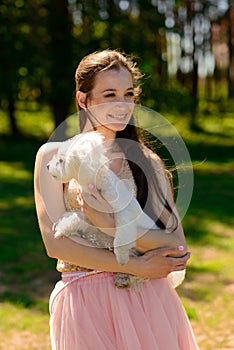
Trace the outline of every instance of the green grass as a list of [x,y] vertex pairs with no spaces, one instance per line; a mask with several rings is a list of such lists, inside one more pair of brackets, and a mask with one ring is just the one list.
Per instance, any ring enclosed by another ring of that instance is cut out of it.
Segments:
[[[1,129],[0,148],[1,152],[0,163],[0,218],[1,222],[0,231],[0,244],[1,248],[0,261],[1,266],[0,279],[0,328],[0,349],[50,349],[48,330],[48,297],[58,276],[55,270],[55,262],[46,257],[39,230],[35,213],[33,191],[33,172],[35,156],[38,148],[42,143],[42,137],[46,138],[47,124],[53,126],[45,112],[38,123],[36,123],[39,113],[23,112],[18,122],[25,126],[26,134],[24,139],[14,139],[7,134],[7,121],[3,113],[0,113],[1,121]],[[32,130],[35,135],[29,136]],[[46,124],[45,119],[49,120]]]
[[194,188],[192,200],[186,216],[183,221],[189,248],[192,252],[192,256],[188,265],[186,281],[178,290],[194,328],[202,350],[228,349],[234,348],[233,328],[234,286],[234,258],[233,254],[234,238],[234,216],[233,212],[234,188],[234,133],[233,114],[228,113],[217,116],[216,114],[207,116],[201,115],[198,120],[203,129],[201,133],[193,133],[188,127],[188,119],[184,116],[180,118],[173,116],[169,116],[172,123],[177,126],[189,150],[194,170]]
[[[187,270],[187,280],[177,289],[190,318],[202,350],[234,348],[233,335],[234,281],[234,257],[233,253],[234,239],[234,217],[232,208],[234,199],[234,130],[232,117],[228,111],[220,117],[215,113],[205,116],[201,114],[198,121],[203,128],[203,132],[192,132],[188,127],[189,121],[187,116],[166,115],[169,121],[177,127],[189,150],[194,168],[194,192],[189,209],[183,221],[189,249],[192,253]],[[4,113],[0,111],[1,127],[0,148],[1,152],[0,165],[0,217],[1,221],[0,232],[0,244],[1,248],[0,261],[1,267],[0,278],[0,349],[45,349],[49,349],[48,306],[48,297],[58,277],[54,260],[47,258],[41,238],[35,213],[33,193],[33,171],[35,156],[38,148],[49,137],[53,127],[51,116],[47,109],[38,112],[37,108],[25,112],[21,106],[17,114],[17,123],[25,133],[24,139],[13,139],[8,134],[8,123]],[[19,340],[13,344],[13,339]]]

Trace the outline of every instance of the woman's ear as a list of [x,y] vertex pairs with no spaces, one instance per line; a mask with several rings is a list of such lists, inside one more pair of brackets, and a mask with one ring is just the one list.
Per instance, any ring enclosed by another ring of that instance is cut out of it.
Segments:
[[83,92],[79,91],[77,91],[76,94],[76,99],[78,104],[82,109],[86,109],[87,105],[86,107],[86,100],[87,94]]

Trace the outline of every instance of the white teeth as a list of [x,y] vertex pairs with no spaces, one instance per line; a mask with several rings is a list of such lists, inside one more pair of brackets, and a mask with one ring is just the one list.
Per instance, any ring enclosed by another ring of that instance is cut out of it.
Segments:
[[123,120],[126,119],[126,116],[113,116],[109,114],[108,117],[112,118],[113,119]]

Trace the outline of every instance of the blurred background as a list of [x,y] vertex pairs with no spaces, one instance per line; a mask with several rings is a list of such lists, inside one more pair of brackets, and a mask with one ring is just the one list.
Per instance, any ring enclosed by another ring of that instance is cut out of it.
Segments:
[[183,221],[189,248],[192,254],[187,271],[187,279],[178,291],[193,326],[201,348],[205,350],[234,349],[234,321],[233,317],[234,299],[234,217],[233,213],[234,189],[234,0],[180,0],[89,0],[85,1],[71,0],[1,0],[0,5],[0,231],[0,348],[10,350],[49,349],[48,297],[59,276],[55,270],[56,262],[46,256],[36,219],[33,192],[33,171],[36,152],[60,123],[75,112],[74,94],[75,88],[74,74],[79,61],[86,55],[94,51],[109,48],[118,48],[133,56],[144,74],[141,103],[165,116],[177,129],[183,138],[190,153],[194,169],[194,192],[190,207]]

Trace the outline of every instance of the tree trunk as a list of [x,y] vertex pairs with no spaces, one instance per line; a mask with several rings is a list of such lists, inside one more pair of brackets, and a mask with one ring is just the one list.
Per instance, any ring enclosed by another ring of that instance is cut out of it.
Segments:
[[8,93],[7,100],[8,98],[8,113],[10,124],[10,132],[11,136],[16,137],[18,137],[20,134],[20,132],[17,125],[15,115],[15,104],[14,99],[12,95]]
[[51,91],[50,102],[54,116],[55,122],[55,126],[57,127],[65,120],[68,115],[72,97],[72,88],[74,79],[74,75],[72,63],[72,25],[71,16],[68,11],[67,0],[51,0],[49,3],[49,32],[51,39],[49,51],[50,69],[49,73],[51,81]]
[[190,123],[191,129],[196,130],[197,128],[197,120],[196,122],[197,117],[198,99],[198,65],[194,58],[194,63],[192,75],[192,99],[193,101],[191,113],[191,125]]
[[234,1],[230,1],[230,5],[228,13],[228,17],[229,21],[228,22],[229,26],[228,30],[229,34],[228,47],[229,45],[229,59],[228,78],[228,97],[230,98],[234,98]]

